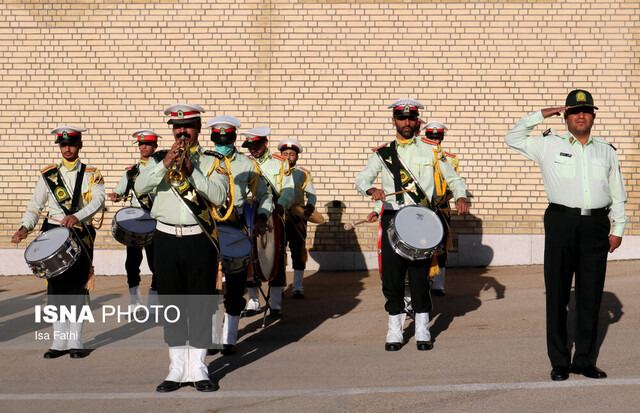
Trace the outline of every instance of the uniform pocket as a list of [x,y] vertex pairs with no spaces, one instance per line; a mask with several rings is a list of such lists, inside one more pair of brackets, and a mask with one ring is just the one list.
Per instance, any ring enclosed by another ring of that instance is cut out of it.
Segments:
[[555,170],[560,177],[572,179],[576,176],[576,160],[572,157],[567,157],[559,155],[555,158],[554,162]]
[[609,173],[609,167],[608,163],[605,159],[596,158],[592,159],[593,178],[604,181],[607,180]]

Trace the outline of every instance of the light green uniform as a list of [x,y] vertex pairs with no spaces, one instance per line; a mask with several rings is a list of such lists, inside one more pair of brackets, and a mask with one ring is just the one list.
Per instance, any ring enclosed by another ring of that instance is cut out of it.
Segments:
[[234,195],[234,206],[239,214],[243,214],[243,205],[253,199],[258,200],[258,206],[257,214],[263,214],[268,218],[271,214],[274,208],[273,199],[264,180],[260,176],[260,172],[253,161],[247,156],[234,149],[233,153],[228,157],[235,186]]
[[[165,182],[164,177],[168,169],[164,167],[163,162],[159,162],[151,168],[147,168],[138,177],[134,185],[135,191],[141,194],[147,194],[156,190],[156,198],[150,213],[152,217],[161,222],[172,225],[197,225],[198,223],[191,213],[171,190],[170,186]],[[221,205],[226,199],[229,188],[227,175],[220,174],[213,169],[216,157],[209,155],[205,155],[203,150],[199,145],[189,157],[194,166],[193,174],[187,179],[198,193],[215,205]]]
[[291,168],[295,188],[293,204],[304,206],[308,204],[315,206],[317,200],[316,197],[316,191],[313,182],[313,178],[309,170],[296,166],[295,166]]
[[[104,181],[102,176],[97,168],[85,164],[86,166],[82,183],[82,195],[79,200],[78,211],[73,214],[80,222],[89,222],[92,217],[103,208],[105,200],[105,190]],[[66,216],[51,191],[42,174],[38,180],[32,197],[28,204],[27,209],[19,225],[25,227],[28,231],[32,231],[38,223],[39,216],[29,211],[40,213],[48,203],[49,209],[48,216],[57,220],[61,220]],[[72,169],[68,170],[61,162],[56,167],[61,175],[69,196],[73,197],[73,190],[75,187],[77,175],[79,171],[80,160],[78,160]]]
[[[113,192],[115,193],[120,197],[124,196],[126,189],[128,181],[127,173],[125,173],[115,188]],[[139,174],[142,174],[145,170],[149,168],[153,168],[157,163],[153,157],[150,157],[146,163],[138,162]],[[140,204],[135,194],[135,189],[131,188],[134,193],[130,200],[130,206],[140,208]],[[153,193],[149,193],[152,203],[154,198],[155,194]]]
[[[415,136],[408,144],[397,144],[398,155],[412,174],[429,199],[433,201],[435,197],[434,170],[436,159],[432,145],[424,142]],[[365,168],[356,177],[356,189],[365,196],[369,196],[365,192],[375,186],[375,182],[378,176],[382,171],[382,190],[387,194],[396,192],[393,176],[389,173],[377,154],[373,153],[370,157]],[[439,167],[447,183],[453,192],[455,199],[466,198],[466,187],[465,180],[459,176],[449,162],[441,159]],[[413,201],[405,192],[402,196],[404,204],[397,204],[395,195],[387,198],[384,202],[377,202],[373,210],[380,214],[382,206],[387,210],[396,210],[405,205],[414,205]]]
[[252,158],[256,161],[264,176],[268,179],[271,186],[276,192],[279,198],[277,203],[281,205],[285,210],[290,209],[293,200],[294,192],[294,183],[287,160],[278,155],[274,155],[267,149],[261,158],[258,159]]
[[540,165],[547,197],[550,202],[573,208],[596,209],[609,207],[612,224],[611,234],[622,237],[627,220],[625,213],[626,193],[615,149],[610,143],[603,139],[591,136],[584,146],[570,133],[559,135],[552,133],[546,136],[530,136],[532,130],[545,119],[540,110],[520,119],[513,129],[509,131],[505,137],[505,142],[513,149]]

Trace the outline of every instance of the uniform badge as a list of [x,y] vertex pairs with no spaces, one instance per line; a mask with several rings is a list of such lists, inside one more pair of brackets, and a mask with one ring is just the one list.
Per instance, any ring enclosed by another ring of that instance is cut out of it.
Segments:
[[145,135],[141,133],[139,136],[140,141],[144,141],[145,139]]
[[576,101],[579,102],[586,102],[586,96],[584,92],[578,92],[576,95]]
[[401,182],[403,185],[410,180],[410,176],[408,174],[405,170],[400,170],[400,176]]
[[226,129],[224,128],[220,128],[220,135],[225,135],[226,133]]
[[70,197],[65,187],[57,187],[55,190],[55,196],[58,202],[60,203],[70,198]]
[[68,134],[65,130],[62,135],[62,138],[66,140],[67,138],[68,140]]
[[178,110],[177,112],[177,116],[180,120],[181,119],[184,117],[184,112],[182,110]]
[[404,108],[403,113],[407,115],[411,114],[410,113],[410,107],[409,105],[405,105]]

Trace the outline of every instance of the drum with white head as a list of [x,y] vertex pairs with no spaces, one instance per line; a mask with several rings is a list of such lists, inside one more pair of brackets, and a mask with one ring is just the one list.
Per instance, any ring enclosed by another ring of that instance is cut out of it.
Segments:
[[240,230],[227,225],[218,225],[217,228],[221,259],[222,259],[222,270],[225,275],[237,273],[241,271],[247,267],[250,261],[250,257],[252,248],[251,242],[251,238]]
[[152,218],[148,212],[141,208],[129,207],[118,210],[114,216],[112,223],[112,234],[117,241],[124,245],[132,247],[143,247],[151,243],[156,226],[156,221]]
[[45,232],[32,241],[26,249],[24,255],[25,261],[36,276],[47,279],[52,278],[60,274],[72,266],[78,258],[81,252],[81,248],[74,239],[69,228],[63,227],[58,227]]
[[395,252],[399,255],[412,261],[426,259],[430,258],[443,247],[444,229],[441,221],[435,212],[425,207],[413,205],[402,207],[391,220],[387,231],[390,243]]

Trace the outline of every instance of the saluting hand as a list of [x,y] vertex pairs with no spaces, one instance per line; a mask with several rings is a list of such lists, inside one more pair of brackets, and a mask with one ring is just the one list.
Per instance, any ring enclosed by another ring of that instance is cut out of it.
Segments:
[[547,118],[553,116],[560,116],[562,112],[566,111],[569,108],[565,106],[566,107],[557,107],[542,109],[541,112],[544,118]]

